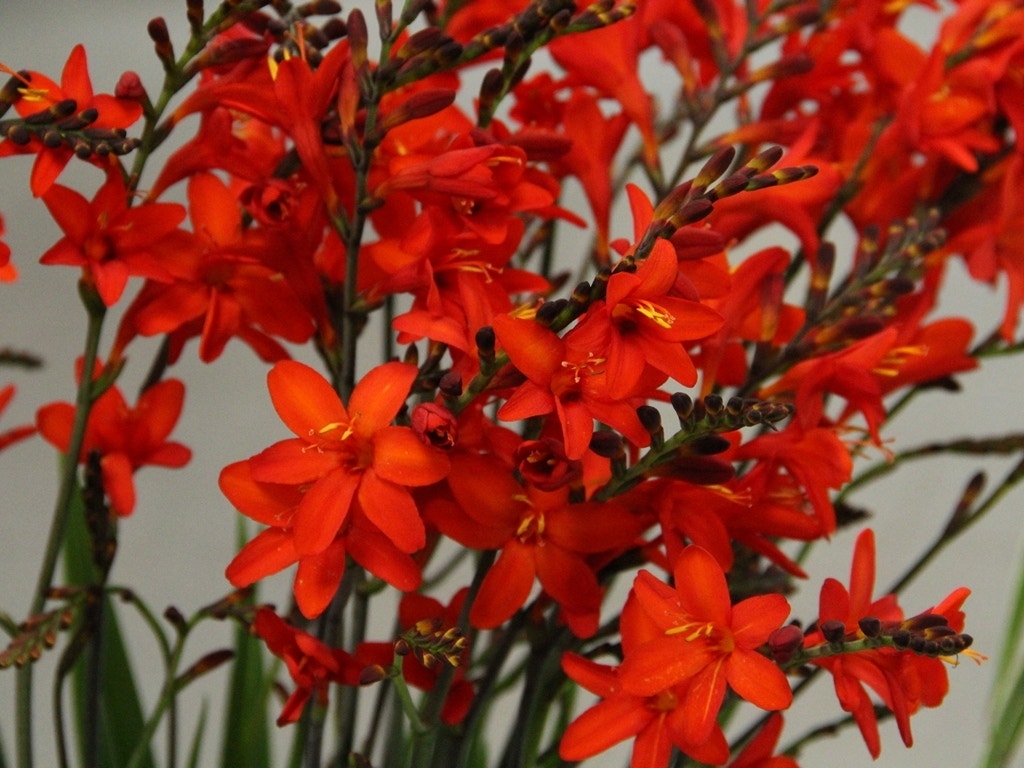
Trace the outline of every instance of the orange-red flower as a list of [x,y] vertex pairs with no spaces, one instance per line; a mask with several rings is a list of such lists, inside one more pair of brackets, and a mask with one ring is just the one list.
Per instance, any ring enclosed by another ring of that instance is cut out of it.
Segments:
[[[909,717],[922,706],[938,706],[948,690],[948,678],[943,660],[887,647],[817,659],[812,662],[832,673],[836,693],[842,708],[853,716],[872,756],[877,759],[881,749],[875,707],[867,688],[873,690],[893,713],[904,743],[909,746],[913,743]],[[857,537],[851,569],[849,590],[835,579],[826,579],[821,588],[818,627],[804,638],[804,647],[812,647],[826,642],[820,626],[826,621],[842,623],[847,638],[856,639],[865,637],[858,621],[869,616],[890,627],[914,626],[914,619],[905,620],[895,596],[890,594],[872,600],[875,576],[875,549],[873,532],[867,528]],[[969,593],[967,589],[958,589],[928,613],[943,616],[953,630],[960,631],[963,626],[963,612],[959,609]]]
[[[79,44],[72,49],[64,66],[59,85],[43,74],[31,71],[15,107],[22,116],[45,110],[65,100],[74,100],[77,114],[87,109],[97,109],[98,118],[89,125],[93,128],[124,129],[136,122],[143,112],[140,103],[135,100],[94,93],[88,70],[85,48]],[[31,152],[37,153],[31,176],[31,190],[34,196],[39,197],[47,193],[75,152],[64,143],[54,147],[45,146],[40,138],[32,137],[28,144],[20,146],[9,140],[0,142],[0,157]]]
[[143,335],[172,334],[173,347],[180,348],[191,336],[200,335],[199,358],[210,363],[220,355],[230,339],[237,337],[250,344],[265,359],[280,360],[288,354],[273,336],[295,343],[307,341],[314,331],[313,320],[280,272],[266,265],[274,248],[281,245],[264,231],[244,228],[237,197],[226,185],[210,173],[198,173],[190,178],[188,188],[190,213],[194,234],[181,233],[164,264],[172,281],[149,281],[129,307],[118,335],[121,348],[136,331]]
[[770,716],[764,725],[734,760],[729,763],[727,768],[798,768],[797,761],[787,755],[775,755],[775,749],[783,727],[783,716],[777,713]]
[[581,458],[587,449],[593,432],[593,421],[597,419],[615,428],[636,445],[645,447],[649,442],[649,436],[640,423],[633,406],[625,399],[611,397],[609,377],[605,369],[607,336],[597,327],[576,326],[563,338],[535,321],[496,315],[493,322],[495,333],[512,362],[527,378],[498,410],[498,418],[513,421],[554,412],[562,428],[566,456],[573,460]]
[[[0,451],[19,441],[31,436],[37,431],[35,425],[23,425],[0,432]],[[15,393],[15,387],[12,383],[0,389],[0,416],[8,406]]]
[[621,669],[623,690],[638,696],[651,696],[681,683],[690,683],[684,709],[683,734],[690,743],[700,744],[711,735],[728,686],[741,697],[766,710],[786,709],[792,701],[792,692],[783,671],[758,650],[789,615],[790,607],[782,594],[757,595],[732,605],[724,572],[713,556],[698,546],[689,546],[678,556],[673,572],[675,587],[669,587],[644,570],[639,573],[632,588],[643,613],[660,628],[662,634],[638,645],[625,656]]
[[587,555],[627,548],[642,531],[643,523],[627,510],[611,502],[570,504],[566,486],[550,492],[519,484],[506,463],[474,454],[460,455],[448,481],[455,503],[435,500],[431,507],[431,521],[445,534],[469,547],[501,550],[501,554],[484,579],[470,613],[470,622],[476,627],[488,629],[499,626],[525,604],[536,581],[563,610],[567,622],[578,636],[588,636],[596,630],[602,593],[595,572],[585,559]]
[[293,680],[297,686],[286,702],[277,720],[277,725],[281,726],[297,721],[309,700],[314,697],[320,707],[327,707],[329,683],[358,686],[362,666],[343,650],[331,648],[312,636],[288,624],[269,608],[264,607],[257,610],[252,626],[253,632],[264,640],[269,650],[284,661]]
[[[188,463],[192,452],[182,444],[167,440],[181,413],[185,389],[180,381],[169,379],[153,385],[142,393],[135,407],[129,406],[118,388],[112,386],[92,405],[80,456],[77,461],[84,462],[92,451],[99,454],[103,486],[115,513],[124,516],[130,515],[134,508],[136,496],[133,477],[135,471],[146,464],[176,468]],[[68,450],[76,408],[71,403],[52,403],[39,409],[36,416],[37,427],[44,438],[64,453]]]
[[702,764],[722,765],[729,756],[728,745],[720,727],[715,723],[709,736],[702,743],[692,743],[686,734],[687,702],[690,690],[688,683],[678,684],[650,696],[633,695],[622,687],[620,668],[606,666],[568,652],[562,659],[563,670],[575,682],[586,690],[601,697],[601,701],[577,717],[565,730],[559,745],[559,754],[566,761],[580,761],[596,755],[629,738],[634,739],[630,764],[632,768],[663,768],[669,765],[673,746]]
[[443,451],[425,445],[411,428],[390,425],[406,400],[417,373],[414,366],[388,362],[369,371],[356,386],[346,407],[330,384],[316,370],[296,361],[281,361],[268,373],[268,386],[276,412],[297,437],[276,443],[251,459],[252,478],[260,483],[309,484],[294,517],[294,545],[300,556],[322,552],[335,538],[356,499],[367,518],[405,553],[420,549],[425,544],[425,529],[408,487],[425,486],[443,479],[449,471],[449,459]]
[[74,190],[58,185],[52,185],[42,198],[52,216],[65,235],[41,257],[40,262],[49,265],[82,266],[85,280],[93,286],[105,305],[110,306],[118,301],[131,275],[166,281],[170,276],[161,263],[161,248],[168,246],[166,236],[174,232],[185,217],[185,207],[172,203],[147,203],[128,207],[128,191],[119,170],[113,169],[108,174],[107,179],[91,202]]
[[219,485],[222,492],[241,513],[267,527],[245,545],[226,568],[226,577],[235,587],[245,587],[293,565],[297,565],[293,586],[296,603],[303,615],[312,619],[324,611],[334,596],[343,577],[347,556],[399,590],[412,590],[419,586],[421,577],[418,565],[367,519],[356,502],[341,531],[323,550],[312,554],[301,554],[296,550],[293,526],[294,515],[305,495],[306,484],[259,483],[252,478],[250,459],[229,464],[220,472]]

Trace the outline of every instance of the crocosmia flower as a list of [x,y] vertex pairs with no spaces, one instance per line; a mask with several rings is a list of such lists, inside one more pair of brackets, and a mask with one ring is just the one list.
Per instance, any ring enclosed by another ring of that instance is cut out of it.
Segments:
[[[118,515],[127,516],[133,512],[136,498],[133,473],[146,464],[175,468],[185,465],[192,458],[190,449],[181,444],[167,439],[181,414],[184,398],[185,387],[179,380],[165,380],[145,389],[134,407],[129,406],[119,389],[111,386],[95,403],[91,409],[79,461],[84,462],[91,452],[99,453],[103,486],[113,509]],[[68,451],[76,409],[71,403],[53,403],[38,409],[36,421],[40,434],[62,452]]]
[[317,371],[297,361],[281,361],[268,373],[268,384],[275,411],[296,436],[272,445],[251,460],[252,479],[263,483],[309,484],[294,516],[294,544],[299,555],[321,552],[334,540],[356,499],[367,518],[403,552],[414,552],[425,545],[425,528],[408,488],[429,485],[443,479],[449,471],[449,458],[443,451],[424,444],[412,428],[390,424],[403,405],[418,372],[414,366],[389,362],[373,369],[359,381],[346,407],[330,384]]

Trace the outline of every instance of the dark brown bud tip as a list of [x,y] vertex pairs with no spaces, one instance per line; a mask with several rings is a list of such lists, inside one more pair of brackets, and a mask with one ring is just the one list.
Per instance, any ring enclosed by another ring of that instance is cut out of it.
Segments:
[[461,374],[455,371],[449,371],[442,375],[438,385],[439,390],[445,395],[451,397],[458,397],[462,394],[463,388]]
[[379,682],[387,677],[386,669],[378,665],[371,665],[366,667],[360,672],[358,680],[360,686],[364,686],[373,684]]
[[865,617],[859,620],[858,625],[861,631],[866,637],[873,638],[880,636],[882,628],[881,622],[878,618],[872,617]]
[[838,644],[842,643],[845,637],[845,626],[843,622],[836,620],[827,620],[821,624],[821,630],[823,635],[828,642],[834,644]]

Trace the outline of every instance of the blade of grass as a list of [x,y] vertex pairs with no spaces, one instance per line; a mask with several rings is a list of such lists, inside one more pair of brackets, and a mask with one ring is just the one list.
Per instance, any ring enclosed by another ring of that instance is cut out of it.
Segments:
[[207,705],[205,699],[201,705],[196,727],[186,764],[187,768],[199,768],[199,764],[202,741],[207,722]]
[[[270,744],[270,731],[267,710],[273,683],[273,674],[265,665],[262,641],[250,634],[245,627],[238,625],[235,631],[234,640],[235,655],[228,687],[220,766],[244,765],[253,768],[271,768]],[[239,519],[236,544],[240,548],[248,538],[245,521]],[[255,589],[246,601],[251,604],[257,603]]]
[[264,666],[262,642],[248,633],[242,626],[235,630],[234,648],[236,653],[228,688],[220,766],[242,765],[252,768],[270,768],[271,762],[267,708],[273,679]]
[[[101,639],[103,683],[100,689],[98,710],[94,712],[85,699],[87,687],[85,663],[79,661],[73,674],[73,683],[76,720],[80,743],[84,750],[86,730],[97,725],[97,760],[83,754],[83,765],[97,765],[101,768],[117,768],[125,763],[133,751],[144,724],[144,717],[137,687],[120,631],[113,602],[104,596],[104,619]],[[94,568],[91,557],[91,545],[84,520],[80,489],[74,496],[64,552],[64,563],[68,583],[84,585],[94,583]],[[143,768],[156,768],[150,752],[143,763]]]
[[1021,634],[1024,623],[1024,564],[1018,576],[1018,583],[1009,608],[1002,646],[995,672],[995,681],[990,700],[990,720],[992,724],[989,735],[987,752],[982,763],[983,768],[1005,768],[1019,747],[1024,731],[1024,709],[1019,705],[1024,698],[1024,640]]

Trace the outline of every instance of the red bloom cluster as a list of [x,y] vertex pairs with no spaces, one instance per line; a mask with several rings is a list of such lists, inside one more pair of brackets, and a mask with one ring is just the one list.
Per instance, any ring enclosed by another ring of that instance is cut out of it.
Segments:
[[[864,446],[884,450],[889,397],[975,368],[970,322],[934,316],[948,258],[959,253],[979,280],[1007,275],[1011,296],[999,329],[1012,342],[1024,296],[1020,202],[1024,9],[963,1],[941,28],[932,51],[922,51],[896,26],[905,3],[763,3],[646,1],[596,4],[582,11],[561,2],[409,4],[398,20],[379,2],[381,59],[371,62],[366,18],[358,11],[314,27],[313,15],[232,10],[182,72],[197,84],[155,133],[162,136],[197,116],[197,134],[170,157],[143,198],[115,153],[81,141],[106,176],[91,199],[54,182],[83,128],[61,112],[69,99],[91,128],[120,131],[155,106],[125,82],[118,97],[93,96],[82,49],[75,49],[59,85],[36,73],[18,75],[23,134],[8,130],[0,154],[36,153],[32,184],[65,234],[41,261],[81,267],[85,286],[107,307],[122,301],[130,277],[145,279],[123,314],[110,358],[122,365],[137,336],[165,336],[161,366],[172,365],[195,336],[201,360],[213,363],[236,337],[269,363],[269,399],[291,436],[222,469],[219,489],[241,513],[263,526],[226,567],[229,582],[241,588],[295,565],[294,600],[308,620],[348,597],[342,579],[356,567],[402,592],[401,625],[433,618],[492,644],[448,662],[477,666],[449,677],[406,658],[403,681],[442,699],[435,711],[452,727],[474,718],[482,665],[497,675],[507,635],[549,632],[562,663],[535,664],[545,675],[563,675],[601,699],[569,724],[558,748],[563,760],[582,760],[632,737],[634,766],[667,766],[673,749],[713,765],[791,767],[793,758],[773,754],[783,720],[772,714],[756,738],[731,753],[718,717],[728,694],[773,714],[791,705],[790,667],[812,663],[832,672],[841,708],[853,714],[873,756],[880,748],[870,689],[893,713],[907,745],[911,713],[940,703],[948,687],[941,658],[966,650],[960,589],[926,614],[943,619],[943,630],[904,618],[891,595],[873,602],[873,538],[859,538],[850,589],[825,581],[819,619],[806,634],[784,626],[791,609],[784,595],[805,573],[785,544],[826,539],[851,520],[834,502]],[[144,463],[181,466],[189,451],[166,440],[182,406],[183,385],[168,379],[147,388],[133,410],[114,387],[94,400],[80,458],[99,452],[106,492],[121,515],[135,506],[131,473]],[[277,722],[293,722],[311,697],[325,704],[328,684],[354,685],[366,665],[388,666],[388,644],[332,649],[263,608],[252,624],[298,685]],[[421,594],[425,571],[450,551],[476,550],[476,575],[462,579],[449,606]],[[641,58],[657,50],[680,81],[669,113],[660,110],[641,77]],[[363,327],[386,307],[388,342],[406,350],[373,366],[355,356]],[[58,403],[39,411],[39,432],[63,452],[69,448],[75,407]],[[841,216],[857,240],[849,273],[838,279],[829,228]],[[457,101],[464,70],[498,56],[472,110]],[[750,236],[774,224],[791,232],[795,247],[750,248]],[[633,231],[617,240],[611,213],[615,191],[625,188]],[[530,51],[546,43],[561,73],[525,76]],[[310,342],[320,354],[326,374],[290,358],[286,345]],[[738,128],[712,137],[710,118],[727,103],[737,104]],[[634,132],[639,142],[624,165],[649,183],[621,185],[613,172]],[[624,573],[633,585],[623,606],[608,610],[609,584]],[[778,60],[751,70],[750,53],[772,44]],[[579,186],[590,211],[572,212],[564,189]],[[586,238],[582,267],[560,259]],[[188,207],[160,200],[182,182]],[[679,123],[693,132],[681,150],[673,143]],[[824,656],[824,649],[862,641],[874,644]],[[610,665],[593,660],[609,647],[618,655]]]

